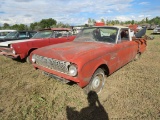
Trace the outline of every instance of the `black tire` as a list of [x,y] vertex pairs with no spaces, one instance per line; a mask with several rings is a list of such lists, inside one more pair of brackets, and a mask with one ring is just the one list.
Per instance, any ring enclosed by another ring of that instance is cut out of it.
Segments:
[[98,95],[100,93],[103,88],[105,81],[105,76],[104,71],[100,68],[98,68],[93,75],[88,85],[83,88],[85,94],[87,94],[91,91],[95,91]]

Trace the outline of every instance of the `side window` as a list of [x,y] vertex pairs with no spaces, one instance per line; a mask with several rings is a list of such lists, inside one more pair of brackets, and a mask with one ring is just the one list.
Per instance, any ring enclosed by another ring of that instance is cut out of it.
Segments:
[[121,34],[120,32],[121,40],[129,40],[129,30],[127,29],[121,29]]
[[58,32],[55,32],[55,38],[61,38],[62,37],[62,33],[60,31],[56,31]]
[[29,33],[31,38],[32,37],[35,36],[33,35],[37,33],[35,32],[31,32]]
[[19,38],[26,38],[27,37],[26,32],[20,32],[19,34]]
[[26,37],[29,38],[30,36],[29,32],[26,32]]
[[68,31],[63,31],[63,35],[61,36],[65,37],[68,37],[72,35],[72,33]]
[[18,39],[20,34],[20,33],[17,32],[14,37],[14,38]]
[[52,34],[52,38],[58,38],[67,37],[72,35],[73,34],[67,31],[56,31]]
[[94,30],[93,33],[94,38],[96,41],[107,42],[111,43],[115,43],[117,34],[117,29],[111,29],[113,28],[108,29],[104,28],[98,28]]
[[56,33],[54,31],[51,36],[51,38],[56,38],[56,35],[55,37]]

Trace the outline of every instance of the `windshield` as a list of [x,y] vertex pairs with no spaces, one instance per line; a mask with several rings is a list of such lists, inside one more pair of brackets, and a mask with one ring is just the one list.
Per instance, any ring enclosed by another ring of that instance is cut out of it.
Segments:
[[54,31],[41,31],[37,33],[31,38],[47,38],[51,37],[51,36],[53,32]]
[[5,38],[10,39],[16,38],[18,34],[18,32],[11,32],[7,34]]
[[5,36],[10,32],[0,32],[0,36]]
[[93,42],[95,41],[112,43],[116,43],[116,38],[118,31],[118,29],[117,28],[109,27],[94,27],[90,28],[84,28],[77,36],[74,41],[89,41]]

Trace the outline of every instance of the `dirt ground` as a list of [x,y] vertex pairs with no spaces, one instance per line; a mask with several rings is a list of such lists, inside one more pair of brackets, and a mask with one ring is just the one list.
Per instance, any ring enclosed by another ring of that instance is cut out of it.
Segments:
[[160,119],[160,37],[156,36],[155,40],[147,40],[148,44],[146,52],[141,56],[140,60],[131,62],[114,73],[110,76],[106,78],[105,86],[102,92],[98,96],[93,92],[88,96],[84,94],[82,89],[75,84],[71,85],[65,84],[48,77],[41,74],[41,71],[34,69],[31,65],[24,62],[20,62],[12,60],[3,56],[0,56],[0,120],[79,120],[77,119],[86,120],[92,120],[96,119],[103,120],[111,119],[115,120],[119,120],[123,119],[128,120],[132,120],[136,119],[141,120],[156,120]]

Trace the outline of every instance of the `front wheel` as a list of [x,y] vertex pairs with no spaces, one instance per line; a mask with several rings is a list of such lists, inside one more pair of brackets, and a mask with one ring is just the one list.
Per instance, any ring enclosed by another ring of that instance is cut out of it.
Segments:
[[97,94],[100,93],[104,85],[105,81],[105,76],[104,71],[100,68],[98,68],[93,75],[88,85],[85,87],[83,89],[85,93],[86,94],[87,94],[91,91],[95,91]]
[[30,58],[29,54],[26,58],[26,62],[30,64],[32,63],[30,59]]

